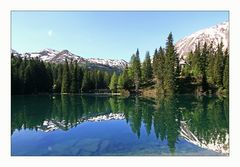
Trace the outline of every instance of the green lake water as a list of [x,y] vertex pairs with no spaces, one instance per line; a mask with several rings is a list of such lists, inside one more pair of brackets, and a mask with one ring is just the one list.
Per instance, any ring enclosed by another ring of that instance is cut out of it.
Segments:
[[130,97],[126,98],[117,96],[75,95],[31,95],[27,96],[12,96],[11,109],[11,153],[13,156],[18,155],[45,155],[61,156],[66,155],[74,156],[79,155],[95,155],[99,156],[104,155],[119,155],[123,156],[138,155],[152,155],[156,156],[173,155],[206,155],[223,156],[228,155],[229,149],[229,106],[227,98],[207,97],[199,97],[187,95],[154,99],[148,99],[140,97]]

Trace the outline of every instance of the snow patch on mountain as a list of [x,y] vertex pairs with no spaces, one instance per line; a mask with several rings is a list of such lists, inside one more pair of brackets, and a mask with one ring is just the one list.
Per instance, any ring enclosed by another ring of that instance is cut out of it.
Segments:
[[84,58],[75,54],[74,54],[67,50],[58,51],[53,49],[48,49],[50,48],[37,52],[29,52],[21,54],[16,51],[12,49],[11,51],[13,55],[18,56],[29,58],[38,58],[46,62],[57,63],[62,63],[66,60],[65,59],[69,62],[72,60],[73,61],[77,61],[79,64],[88,66],[89,68],[93,68],[95,67],[107,69],[107,68],[112,69],[117,69],[122,70],[126,67],[128,63],[124,60],[103,59],[99,58]]
[[218,44],[220,44],[222,40],[224,46],[223,49],[225,50],[229,45],[229,22],[224,22],[222,23],[221,23],[206,29],[200,30],[188,36],[187,36],[180,40],[175,44],[176,50],[179,55],[180,60],[184,59],[185,60],[189,52],[194,50],[199,41],[202,47],[205,41],[209,46],[212,42],[213,44],[213,48],[216,49]]
[[93,63],[100,64],[113,67],[118,67],[125,68],[127,64],[128,63],[124,60],[123,59],[119,60],[108,59],[106,60],[107,59],[95,58],[90,58],[86,60],[91,63]]

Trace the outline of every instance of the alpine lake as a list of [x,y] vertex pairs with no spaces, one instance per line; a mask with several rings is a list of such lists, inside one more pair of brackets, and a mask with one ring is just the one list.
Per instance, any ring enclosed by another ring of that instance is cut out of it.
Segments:
[[229,98],[224,98],[203,96],[199,97],[191,95],[181,95],[156,99],[133,96],[128,97],[101,95],[28,95],[22,96],[20,95],[11,97],[11,152],[12,156],[229,156]]

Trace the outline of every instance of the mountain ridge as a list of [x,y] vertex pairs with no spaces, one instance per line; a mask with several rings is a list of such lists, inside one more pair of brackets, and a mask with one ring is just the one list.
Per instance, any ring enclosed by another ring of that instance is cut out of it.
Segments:
[[201,29],[191,34],[184,37],[175,43],[176,52],[178,53],[180,61],[181,59],[185,60],[186,59],[189,52],[195,50],[195,46],[196,46],[199,41],[202,47],[205,41],[206,42],[209,46],[212,42],[213,44],[213,49],[217,49],[217,45],[221,43],[222,40],[223,44],[223,48],[224,50],[229,47],[229,22],[227,21],[220,23],[210,27],[203,29]]
[[37,58],[37,57],[41,60],[52,63],[64,63],[64,62],[66,58],[69,63],[72,59],[72,61],[77,61],[80,65],[85,66],[89,68],[98,68],[108,70],[121,71],[126,67],[128,63],[124,60],[123,59],[119,60],[110,59],[94,58],[84,58],[78,55],[72,53],[68,50],[56,51],[58,50],[46,48],[48,49],[44,49],[38,52],[27,52],[22,54],[17,52],[16,50],[12,49],[11,52],[14,56],[17,56],[31,58]]

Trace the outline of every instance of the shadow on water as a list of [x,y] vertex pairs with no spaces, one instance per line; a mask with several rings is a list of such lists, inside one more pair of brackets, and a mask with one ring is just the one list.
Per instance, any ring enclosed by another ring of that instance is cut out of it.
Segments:
[[130,127],[131,130],[140,140],[141,136],[141,128],[144,127],[147,135],[151,135],[152,132],[157,139],[162,141],[167,140],[168,147],[171,154],[175,154],[176,144],[184,133],[187,140],[197,143],[203,144],[206,146],[214,143],[225,144],[229,133],[229,108],[228,99],[224,98],[211,97],[181,96],[176,96],[154,99],[147,99],[140,97],[130,97],[126,98],[114,96],[93,96],[67,95],[43,96],[12,96],[11,123],[11,133],[13,134],[16,130],[27,129],[38,131],[39,129],[46,130],[43,126],[46,120],[50,120],[56,123],[59,129],[66,131],[74,127],[91,118],[103,115],[116,114],[120,113],[124,115],[125,120]]

